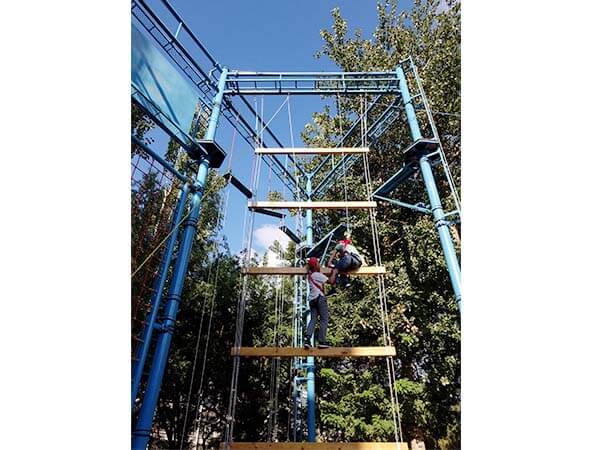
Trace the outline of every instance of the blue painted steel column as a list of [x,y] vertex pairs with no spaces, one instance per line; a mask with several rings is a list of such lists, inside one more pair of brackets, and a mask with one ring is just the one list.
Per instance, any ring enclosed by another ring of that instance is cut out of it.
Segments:
[[[461,272],[456,253],[449,229],[449,223],[445,220],[445,216],[429,160],[427,157],[422,157],[419,162],[427,192],[430,200],[430,206],[434,220],[440,239],[452,285],[459,309],[461,311]],[[422,136],[413,105],[405,75],[400,65],[396,70],[400,89],[412,138],[415,141],[422,138]]]
[[[307,416],[308,442],[316,442],[316,411],[315,378],[315,358],[311,356],[307,358]],[[306,209],[306,243],[309,248],[312,248],[313,244],[313,234],[312,209]],[[306,190],[309,202],[311,201],[312,189],[312,181],[310,176],[307,177]],[[308,309],[308,294],[310,290],[308,286],[308,279],[307,282],[307,292],[306,305]],[[312,344],[315,344],[313,335],[312,340]],[[307,317],[310,321],[310,313]]]
[[[132,450],[145,450],[149,441],[153,418],[159,396],[162,380],[166,366],[177,313],[181,299],[181,295],[200,212],[201,200],[209,168],[209,162],[205,159],[201,161],[194,186],[195,190],[191,202],[189,218],[185,221],[179,246],[178,256],[175,265],[164,311],[164,319],[160,330],[146,391],[133,435],[132,444]],[[214,98],[211,116],[205,135],[205,139],[210,140],[214,139],[224,92],[227,73],[227,69],[223,69],[218,86],[218,91]]]
[[132,386],[131,395],[132,409],[134,406],[150,345],[151,340],[159,310],[163,292],[178,235],[177,229],[183,213],[189,191],[189,186],[186,182],[179,192],[179,196],[171,228],[171,234],[168,240],[154,288],[154,293],[151,302],[151,309],[147,316],[146,323],[142,335],[142,341],[138,347],[136,354],[137,360],[132,368]]

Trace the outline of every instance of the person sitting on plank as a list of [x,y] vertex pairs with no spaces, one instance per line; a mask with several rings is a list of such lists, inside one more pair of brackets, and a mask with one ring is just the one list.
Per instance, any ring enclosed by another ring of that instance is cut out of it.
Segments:
[[308,261],[309,300],[310,313],[311,317],[306,330],[306,334],[304,342],[304,348],[310,348],[316,325],[317,317],[319,315],[319,321],[318,348],[329,348],[330,344],[326,340],[326,334],[329,316],[327,300],[324,291],[324,284],[329,282],[328,277],[320,272],[320,265],[317,258],[311,257]]
[[[330,295],[334,294],[336,285],[338,281],[344,288],[349,287],[350,283],[349,277],[346,273],[356,270],[361,267],[363,263],[363,259],[356,248],[352,244],[349,238],[339,241],[330,255],[330,256],[327,266],[333,268],[328,280],[334,287]],[[338,259],[334,266],[333,261],[336,256],[337,256]]]

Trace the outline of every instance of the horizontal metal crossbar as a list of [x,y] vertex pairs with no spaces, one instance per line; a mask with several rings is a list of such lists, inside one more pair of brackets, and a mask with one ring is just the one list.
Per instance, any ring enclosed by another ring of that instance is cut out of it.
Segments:
[[334,147],[332,148],[257,148],[255,151],[256,154],[279,154],[302,155],[319,155],[342,154],[364,154],[369,152],[369,147],[354,147],[350,148],[344,147]]
[[[275,267],[260,266],[256,267],[250,267],[242,268],[241,273],[247,275],[286,275],[290,276],[301,275],[305,275],[309,272],[306,267]],[[348,272],[350,275],[357,276],[364,276],[385,274],[387,269],[383,266],[364,266],[354,271]],[[321,273],[328,275],[331,273],[332,269],[324,267],[321,268]]]
[[391,442],[233,442],[228,445],[224,443],[221,443],[220,450],[225,450],[228,448],[231,450],[409,450],[408,444],[404,442],[399,443]]
[[232,71],[228,76],[226,84],[226,94],[235,95],[285,95],[289,94],[302,95],[345,94],[368,94],[395,93],[399,92],[399,82],[395,72],[248,72]]
[[273,209],[361,209],[376,208],[377,204],[373,201],[310,201],[306,202],[298,201],[248,201],[248,209],[266,208]]
[[383,347],[332,347],[323,349],[316,347],[311,347],[307,349],[300,347],[233,347],[230,352],[231,356],[256,357],[303,357],[307,356],[330,357],[375,357],[396,356],[396,351],[394,346],[385,346]]
[[374,195],[373,197],[379,200],[385,201],[393,204],[427,214],[431,214],[433,212],[428,208],[420,204],[415,205],[378,195]]

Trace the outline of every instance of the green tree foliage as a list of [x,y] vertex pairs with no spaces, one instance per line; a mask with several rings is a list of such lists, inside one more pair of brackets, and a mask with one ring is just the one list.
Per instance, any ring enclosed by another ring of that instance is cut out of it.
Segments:
[[[380,204],[377,216],[383,261],[388,268],[387,287],[392,338],[397,348],[399,360],[397,388],[400,394],[405,439],[424,438],[428,448],[458,448],[460,444],[458,433],[460,406],[460,341],[459,320],[436,230],[430,217],[391,205]],[[333,9],[333,29],[321,31],[325,46],[316,56],[328,57],[345,71],[393,70],[405,57],[412,56],[422,80],[455,179],[460,181],[460,123],[458,114],[460,106],[460,3],[448,2],[449,8],[444,10],[436,0],[418,0],[410,12],[398,11],[396,1],[387,1],[378,5],[379,23],[371,39],[365,39],[359,29],[349,36],[348,25],[339,9]],[[367,439],[380,440],[390,438],[390,427],[383,413],[387,400],[376,396],[375,386],[364,383],[364,377],[379,377],[382,383],[381,370],[347,362],[326,361],[323,365],[319,389],[322,433],[329,437],[335,428],[346,439]],[[334,344],[368,345],[374,343],[381,335],[380,317],[377,308],[377,292],[372,280],[356,280],[350,292],[330,302],[332,314],[331,339]],[[400,149],[412,142],[405,123],[385,134],[372,149],[369,160],[374,186],[378,186],[402,166],[403,156]],[[349,113],[361,113],[360,99],[339,99],[342,114],[333,115],[329,107],[314,115],[314,123],[305,127],[304,138],[307,145],[330,145],[344,133],[350,122]],[[364,198],[364,176],[361,164],[356,164],[328,193],[329,198]],[[373,261],[368,215],[359,211],[348,218],[353,229],[353,241],[366,251],[368,261]],[[397,189],[395,195],[410,202],[427,201],[421,179],[417,179]],[[325,231],[338,224],[341,218],[327,212],[315,213],[316,229]],[[438,186],[445,199],[445,207],[451,209],[447,187],[442,176],[437,176]],[[336,385],[348,386],[348,390],[336,388],[333,399],[327,389]]]

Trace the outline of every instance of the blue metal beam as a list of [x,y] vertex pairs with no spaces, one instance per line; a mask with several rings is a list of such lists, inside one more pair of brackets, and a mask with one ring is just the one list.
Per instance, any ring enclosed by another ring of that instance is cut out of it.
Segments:
[[[347,170],[361,158],[357,155],[345,155],[324,177],[314,190],[314,198],[321,198],[333,184],[337,182],[342,175],[340,168]],[[397,104],[399,100],[395,100],[386,109],[371,125],[366,132],[367,136],[372,135],[376,130],[379,137],[393,124],[395,120],[390,120],[390,111],[398,108]],[[354,123],[335,147],[340,147],[345,143],[360,124],[362,115]],[[370,104],[365,113],[367,116],[376,105],[381,96],[380,95]],[[330,160],[331,156],[327,156],[312,174],[313,176]],[[361,140],[356,140],[351,145],[357,145]],[[371,142],[377,140],[373,138]],[[382,125],[384,121],[388,122]]]
[[245,72],[237,71],[230,74],[227,81],[226,93],[230,95],[308,95],[341,94],[352,95],[394,93],[398,93],[398,80],[393,72]]
[[[181,300],[181,294],[186,276],[187,269],[201,209],[201,202],[209,168],[209,161],[205,159],[200,162],[192,197],[189,215],[183,227],[180,245],[164,310],[164,319],[160,328],[154,356],[148,379],[147,387],[133,435],[132,444],[132,450],[145,450],[149,441],[153,417],[159,397],[162,380],[166,366],[177,314]],[[222,103],[227,69],[223,69],[219,83],[219,90],[214,99],[212,112],[205,135],[205,140],[214,140]]]
[[132,367],[132,378],[131,397],[132,411],[134,407],[148,354],[149,353],[152,336],[157,320],[163,293],[177,238],[179,225],[182,218],[189,190],[189,186],[186,182],[180,191],[175,212],[170,230],[171,234],[168,240],[166,248],[163,255],[160,268],[154,288],[154,293],[151,302],[151,309],[147,316],[146,322],[142,334],[142,340],[136,351],[136,360]]
[[[419,163],[428,195],[435,225],[438,231],[452,285],[458,306],[461,311],[461,274],[454,246],[449,229],[449,224],[445,217],[441,202],[433,174],[432,167],[426,154],[419,159]],[[418,141],[423,138],[420,129],[413,104],[413,100],[410,95],[407,81],[403,70],[400,65],[396,70],[399,81],[401,93],[411,134],[413,141]]]
[[[316,442],[316,409],[315,364],[315,358],[311,356],[307,358],[306,366],[307,372],[307,416],[308,442]],[[305,238],[308,248],[312,247],[313,243],[313,234],[312,209],[307,209],[305,221]],[[311,179],[308,177],[306,184],[306,189],[310,202],[312,189]],[[306,306],[310,312],[308,304],[309,302],[308,295],[310,290],[308,286],[308,278],[305,282],[307,286]],[[315,344],[313,335],[311,338],[313,346]],[[310,316],[306,318],[310,321]]]

